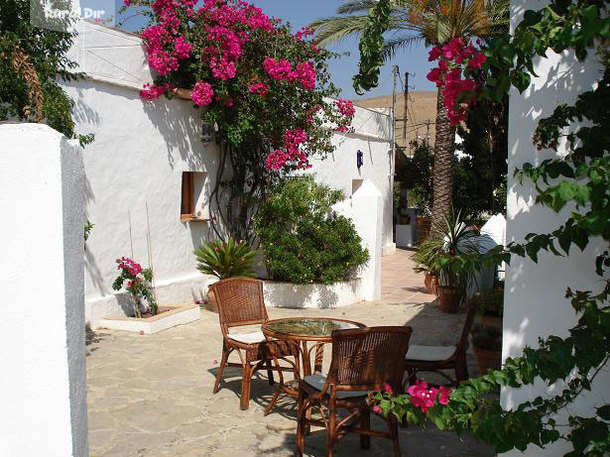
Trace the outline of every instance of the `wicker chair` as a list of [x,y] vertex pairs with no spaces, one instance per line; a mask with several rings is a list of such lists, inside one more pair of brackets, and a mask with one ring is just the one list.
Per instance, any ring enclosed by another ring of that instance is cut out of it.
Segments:
[[[456,385],[463,381],[467,380],[469,376],[468,372],[466,354],[468,346],[468,337],[474,320],[476,309],[476,301],[471,300],[467,307],[466,320],[459,339],[456,346],[430,346],[410,345],[406,358],[406,368],[409,384],[414,384],[417,378],[417,372],[434,372],[442,376],[448,380],[450,385]],[[455,370],[455,379],[449,376],[440,370]]]
[[[360,433],[361,447],[366,449],[370,447],[370,436],[392,439],[395,457],[401,455],[398,437],[397,419],[391,413],[386,420],[389,428],[389,432],[371,430],[370,425],[371,410],[367,400],[368,393],[387,382],[395,389],[399,389],[404,371],[404,360],[412,330],[408,327],[393,327],[387,326],[333,331],[332,336],[332,357],[328,377],[318,374],[305,377],[299,384],[299,390],[295,455],[299,457],[303,455],[306,435],[311,424],[327,428],[326,456],[332,456],[335,444],[349,432]],[[349,414],[344,419],[338,420],[337,413],[340,408],[347,409]],[[321,420],[311,418],[312,408],[317,408],[322,415]],[[324,414],[324,410],[328,410],[328,415]]]
[[[274,384],[273,370],[293,370],[277,365],[272,366],[272,360],[280,359],[292,352],[291,348],[279,341],[268,342],[260,329],[246,333],[230,333],[231,328],[235,327],[259,324],[265,323],[268,319],[263,297],[262,281],[244,277],[235,277],[222,280],[211,286],[218,307],[220,324],[223,337],[223,346],[220,366],[216,376],[213,393],[218,392],[223,373],[225,367],[241,367],[243,371],[242,376],[240,407],[244,410],[249,408],[251,378],[262,367],[267,368],[269,384]],[[235,350],[239,356],[240,363],[228,362],[228,357]]]

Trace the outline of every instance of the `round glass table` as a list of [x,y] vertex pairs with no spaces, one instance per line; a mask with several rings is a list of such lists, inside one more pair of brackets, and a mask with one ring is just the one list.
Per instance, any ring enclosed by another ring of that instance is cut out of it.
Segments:
[[[265,410],[265,414],[269,413],[277,401],[279,395],[282,391],[294,397],[298,396],[298,380],[312,374],[312,353],[315,349],[313,372],[317,373],[322,371],[324,345],[332,342],[332,331],[339,330],[361,328],[365,328],[366,324],[344,319],[309,317],[292,317],[270,320],[262,324],[262,331],[268,340],[279,340],[290,344],[298,355],[293,366],[295,379],[289,382],[284,382],[283,377],[280,370],[280,382],[269,404]],[[274,359],[274,364],[279,365],[278,359]],[[293,363],[284,358],[289,364]],[[312,343],[311,348],[308,343]]]

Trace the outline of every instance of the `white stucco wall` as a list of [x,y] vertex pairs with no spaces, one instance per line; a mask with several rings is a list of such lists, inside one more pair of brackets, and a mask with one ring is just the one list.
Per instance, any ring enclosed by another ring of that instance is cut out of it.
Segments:
[[[142,102],[138,93],[143,84],[152,81],[152,75],[145,62],[145,56],[138,36],[89,22],[80,22],[80,34],[70,54],[89,79],[64,84],[68,93],[75,101],[76,130],[80,133],[95,133],[95,141],[84,150],[86,179],[87,217],[95,225],[86,244],[86,267],[85,282],[87,317],[94,328],[102,317],[123,314],[124,296],[116,297],[110,286],[116,275],[115,259],[125,255],[132,256],[145,267],[149,265],[147,237],[148,231],[146,208],[148,204],[152,258],[159,302],[171,304],[185,303],[202,298],[211,279],[203,276],[196,270],[192,252],[208,235],[209,228],[206,222],[180,223],[181,175],[183,171],[202,171],[207,173],[203,195],[203,202],[208,200],[218,164],[218,149],[214,142],[203,144],[200,139],[200,114],[188,101],[163,99],[150,103]],[[384,247],[392,249],[392,191],[390,181],[393,172],[390,151],[390,116],[357,107],[354,125],[356,134],[334,134],[335,153],[323,161],[314,159],[313,171],[318,179],[352,196],[352,179],[371,179],[384,196]],[[364,164],[359,173],[356,167],[356,152],[359,148],[363,151]]]
[[[554,155],[553,151],[537,151],[532,144],[532,136],[538,120],[549,115],[558,103],[572,101],[579,92],[591,89],[593,82],[600,77],[600,69],[593,58],[582,64],[569,53],[557,55],[549,51],[549,58],[535,62],[535,70],[539,77],[533,78],[531,87],[521,95],[513,89],[510,99],[509,128],[509,172],[507,212],[507,241],[522,241],[528,232],[548,233],[562,224],[569,214],[570,207],[558,214],[534,204],[535,192],[530,184],[519,185],[512,176],[512,170],[527,161],[536,164]],[[565,291],[568,286],[576,290],[599,290],[599,281],[594,272],[594,257],[604,248],[600,240],[594,240],[582,254],[575,246],[567,258],[541,253],[538,264],[515,256],[506,272],[503,357],[518,356],[526,345],[536,348],[538,338],[552,334],[566,337],[568,329],[576,323],[577,318],[565,296]],[[607,403],[609,398],[610,374],[606,369],[594,382],[592,392],[582,394],[570,409],[571,414],[591,414],[592,406]],[[561,390],[561,385],[546,387],[542,382],[526,389],[503,389],[502,402],[505,407],[510,408],[544,393],[555,394]],[[511,23],[513,28],[520,20],[525,9],[540,9],[544,2],[532,1],[511,1]],[[563,455],[566,451],[565,444],[559,443],[544,450],[531,446],[525,454],[529,456],[550,456]],[[518,451],[508,455],[521,455]]]
[[[356,132],[344,134],[334,133],[332,141],[335,151],[324,159],[313,158],[310,172],[314,174],[317,180],[337,189],[343,190],[346,196],[350,199],[358,185],[367,179],[371,180],[381,193],[383,200],[382,244],[384,255],[395,250],[395,245],[393,239],[393,182],[394,166],[391,147],[391,119],[389,115],[356,106],[356,112],[352,125]],[[363,151],[363,166],[358,170],[357,163],[357,150]]]
[[147,239],[149,230],[152,250],[152,261],[160,301],[169,304],[191,302],[205,294],[208,280],[196,270],[193,249],[207,239],[209,227],[206,222],[181,222],[180,215],[182,171],[206,171],[205,194],[209,195],[218,161],[218,147],[213,143],[202,144],[199,137],[198,115],[189,104],[182,101],[161,99],[153,104],[145,104],[133,89],[96,81],[83,80],[65,85],[67,92],[76,102],[75,116],[78,132],[93,132],[96,140],[84,150],[86,181],[87,217],[94,225],[86,244],[86,265],[85,286],[88,317],[94,327],[102,316],[122,315],[121,300],[116,298],[110,286],[117,274],[115,259],[124,256],[132,256],[145,267],[150,264]]
[[3,240],[0,261],[0,307],[2,314],[0,321],[0,359],[2,363],[0,384],[0,456],[22,457],[35,456],[62,457],[84,457],[88,455],[85,368],[85,327],[83,289],[83,226],[84,222],[83,167],[80,148],[48,126],[36,124],[5,124],[0,126],[0,236]]

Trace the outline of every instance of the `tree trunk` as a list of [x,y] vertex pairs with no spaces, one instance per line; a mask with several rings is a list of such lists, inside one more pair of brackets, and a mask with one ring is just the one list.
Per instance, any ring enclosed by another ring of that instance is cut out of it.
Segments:
[[433,172],[433,205],[431,223],[433,233],[437,231],[444,224],[444,219],[449,213],[451,209],[453,184],[453,165],[455,132],[456,128],[450,125],[444,105],[441,91],[439,90],[437,94],[437,106],[434,159]]

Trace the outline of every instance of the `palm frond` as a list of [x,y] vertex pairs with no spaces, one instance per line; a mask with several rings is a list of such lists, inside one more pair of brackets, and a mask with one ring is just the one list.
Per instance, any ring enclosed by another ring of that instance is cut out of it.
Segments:
[[[325,46],[334,42],[338,42],[351,35],[361,35],[369,20],[367,15],[355,15],[353,16],[336,16],[318,19],[310,24],[310,27],[314,29],[317,43],[321,46]],[[397,17],[390,18],[390,30],[395,30],[402,29],[405,24]]]
[[382,53],[384,61],[390,60],[394,58],[398,50],[407,48],[415,43],[424,39],[420,34],[410,34],[406,35],[401,33],[402,34],[397,34],[387,40],[383,48]]
[[337,14],[346,14],[363,13],[367,13],[370,8],[374,7],[377,2],[376,0],[347,0],[338,7],[336,11]]

